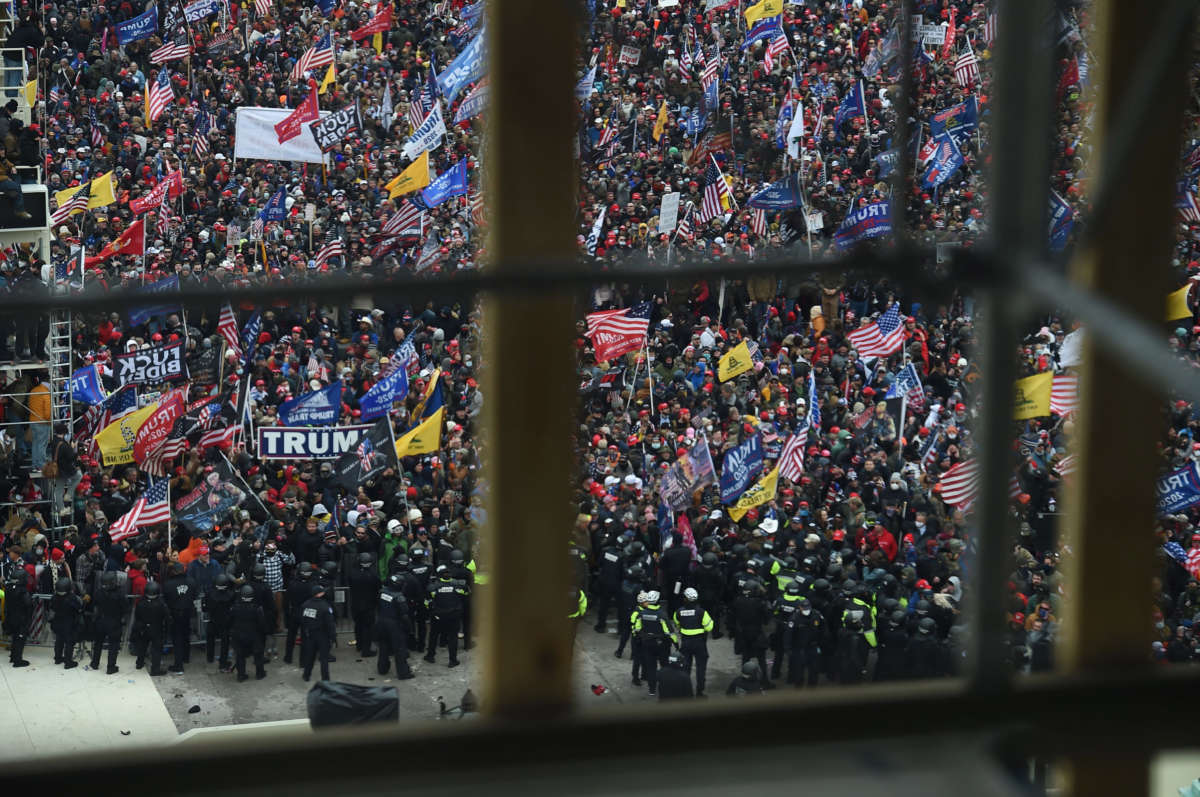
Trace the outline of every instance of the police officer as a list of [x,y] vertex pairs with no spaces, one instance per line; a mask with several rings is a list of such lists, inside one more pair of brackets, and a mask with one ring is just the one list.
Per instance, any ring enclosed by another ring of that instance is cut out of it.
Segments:
[[26,571],[20,567],[11,569],[5,584],[5,610],[4,627],[10,638],[10,662],[14,668],[28,667],[30,663],[22,657],[32,618],[33,601],[26,588]]
[[415,581],[419,592],[419,600],[410,603],[415,632],[410,643],[410,649],[419,652],[424,652],[426,648],[429,612],[426,602],[432,573],[427,559],[428,553],[424,548],[416,547],[410,553],[411,562],[408,571]]
[[741,674],[732,681],[727,689],[726,695],[739,696],[763,693],[762,672],[758,661],[751,660],[743,663]]
[[397,678],[401,680],[410,679],[414,677],[408,662],[409,649],[408,640],[412,630],[412,622],[409,609],[409,602],[405,595],[406,583],[405,575],[398,573],[392,573],[379,596],[379,604],[375,631],[379,646],[377,665],[377,670],[380,675],[386,675],[390,667],[390,658],[395,657]]
[[262,607],[271,629],[276,627],[274,595],[273,591],[266,580],[266,568],[263,563],[254,564],[250,585],[254,591],[256,601]]
[[460,663],[457,658],[458,646],[457,635],[461,624],[463,603],[466,596],[466,590],[462,583],[452,578],[448,565],[439,565],[436,572],[437,580],[430,585],[426,604],[431,616],[431,628],[428,648],[424,660],[433,664],[439,644],[445,644],[448,648],[449,659],[448,667],[456,667]]
[[[605,538],[604,544],[599,556],[595,594],[597,613],[595,631],[604,634],[607,630],[607,619],[613,603],[618,601],[622,579],[621,552],[615,543],[614,537],[610,535]],[[618,616],[621,609],[618,605]]]
[[678,644],[678,639],[660,602],[660,594],[656,589],[646,593],[646,602],[634,613],[631,621],[634,638],[640,641],[640,657],[642,668],[642,674],[647,682],[649,694],[654,696],[657,692],[657,675],[660,662],[664,661],[672,643]]
[[906,615],[904,610],[897,608],[889,616],[879,635],[878,656],[874,676],[875,682],[900,679],[904,677],[905,653],[908,643],[908,636],[905,631]]
[[678,651],[673,651],[668,655],[665,666],[658,673],[658,692],[660,701],[693,697],[693,691],[691,679],[685,669],[684,660]]
[[[641,564],[636,563],[626,568],[618,597],[618,646],[614,656],[621,658],[632,633],[632,616],[640,601],[639,596],[644,590],[647,584],[645,567]],[[641,684],[636,674],[639,672],[636,653],[633,653],[635,685]]]
[[[449,567],[452,578],[463,585],[466,593],[463,599],[462,632],[463,638],[463,650],[468,650],[472,647],[471,638],[472,608],[472,597],[474,589],[474,571],[466,566],[464,552],[456,548],[451,551],[449,557]],[[586,588],[586,576],[582,587]],[[586,573],[586,556],[584,560]]]
[[[268,621],[254,589],[251,585],[242,585],[236,604],[231,608],[230,621],[230,633],[235,651],[237,675],[238,682],[249,680],[246,671],[246,659],[248,655],[253,654],[256,669],[256,679],[261,680],[266,677],[265,664],[265,637],[269,630]],[[327,678],[327,665],[324,666],[325,677]]]
[[296,639],[301,625],[301,608],[303,604],[312,594],[312,588],[313,566],[307,562],[301,562],[297,567],[294,577],[287,590],[287,614],[285,654],[283,660],[286,664],[292,664]]
[[377,652],[371,648],[371,641],[375,624],[375,616],[381,584],[375,559],[371,553],[363,552],[358,555],[357,565],[351,572],[348,579],[351,601],[351,608],[354,622],[355,644],[358,654],[365,657],[374,656]]
[[[801,688],[807,682],[808,687],[816,687],[820,671],[820,651],[825,638],[825,625],[823,616],[814,609],[808,598],[800,597],[796,603],[796,610],[791,614],[784,631],[783,648],[788,658],[788,668],[787,683]],[[794,580],[787,589],[798,589],[800,584]]]
[[941,673],[940,663],[942,658],[935,632],[937,622],[931,617],[924,617],[918,621],[916,634],[908,641],[905,652],[906,671],[910,678],[931,678]]
[[309,681],[315,660],[319,655],[322,680],[330,680],[329,665],[331,644],[336,634],[336,625],[332,605],[325,599],[326,587],[319,583],[311,586],[311,597],[301,605],[301,632],[302,636],[301,659],[303,669],[303,680]]
[[132,634],[136,658],[135,667],[141,670],[145,665],[145,660],[149,652],[151,663],[150,675],[155,676],[167,675],[161,666],[163,644],[169,623],[170,613],[162,597],[161,588],[157,582],[151,581],[147,583],[143,597],[139,600],[134,611],[134,622]]
[[869,646],[864,636],[864,612],[861,608],[846,609],[842,619],[842,628],[838,631],[836,656],[839,681],[843,684],[861,683],[866,673]]
[[785,635],[802,599],[802,588],[800,583],[794,580],[789,580],[783,588],[782,594],[777,597],[773,609],[775,621],[775,628],[771,636],[771,643],[774,656],[771,669],[771,678],[776,679],[780,677],[782,667],[785,656]]
[[191,620],[194,613],[194,587],[185,577],[182,565],[175,563],[170,566],[171,577],[167,580],[164,590],[166,603],[171,615],[171,636],[174,660],[170,671],[177,674],[184,672],[184,666],[190,659]]
[[765,653],[768,642],[764,628],[770,619],[770,611],[767,604],[763,584],[756,579],[748,579],[743,586],[742,593],[735,599],[731,608],[731,615],[736,629],[735,640],[735,652],[742,657],[743,663],[755,658],[758,663],[763,688],[773,688],[773,684],[767,680]]
[[712,639],[720,639],[722,635],[719,624],[722,603],[724,599],[727,579],[716,553],[709,551],[702,555],[700,566],[696,571],[694,578],[700,606],[713,619]]
[[705,697],[706,671],[708,658],[707,637],[714,627],[712,616],[699,603],[699,592],[690,586],[683,591],[684,605],[674,614],[674,621],[680,635],[680,650],[682,665],[685,672],[690,673],[693,660],[696,664],[696,678],[695,697]]
[[218,639],[220,643],[219,656],[219,668],[223,671],[231,670],[229,660],[231,612],[235,598],[230,577],[225,573],[221,573],[216,576],[213,584],[209,586],[203,599],[203,605],[208,617],[206,628],[206,658],[209,663],[214,662]]
[[93,600],[95,610],[92,640],[93,647],[90,665],[93,670],[98,669],[104,644],[107,640],[109,647],[107,674],[114,674],[120,671],[116,663],[121,644],[121,634],[126,606],[126,599],[120,588],[117,572],[107,571],[101,575],[100,588]]
[[56,664],[62,663],[65,669],[75,668],[79,664],[73,659],[78,629],[82,621],[83,603],[76,591],[74,583],[69,578],[63,577],[56,582],[54,596],[51,603],[52,612],[51,629],[55,637],[54,651]]

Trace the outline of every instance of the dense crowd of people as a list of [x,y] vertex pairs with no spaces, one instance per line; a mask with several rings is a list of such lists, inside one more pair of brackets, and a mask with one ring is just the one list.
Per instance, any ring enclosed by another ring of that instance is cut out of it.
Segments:
[[[222,328],[224,305],[184,299],[148,316],[75,314],[72,369],[93,367],[111,392],[118,356],[183,343],[192,378],[138,389],[145,403],[183,385],[192,426],[186,450],[168,459],[106,464],[93,439],[107,404],[78,403],[71,428],[51,416],[45,372],[8,374],[3,419],[28,423],[1,435],[5,501],[17,504],[3,530],[6,617],[13,664],[22,665],[20,639],[48,621],[63,666],[74,666],[74,641],[89,638],[94,668],[107,642],[110,674],[126,641],[154,674],[169,640],[176,672],[187,666],[193,635],[204,633],[208,661],[263,675],[269,633],[284,633],[287,663],[301,628],[303,676],[328,668],[336,591],[345,590],[358,650],[408,678],[410,648],[432,661],[444,645],[451,667],[472,641],[471,591],[486,578],[486,473],[480,473],[480,318],[476,307],[371,296],[369,281],[397,273],[447,274],[477,266],[487,222],[478,173],[486,164],[481,115],[457,116],[476,83],[447,98],[432,87],[483,27],[479,14],[459,0],[398,2],[382,40],[350,36],[384,8],[350,1],[329,6],[233,3],[189,24],[164,2],[155,35],[117,47],[118,27],[143,12],[129,4],[55,2],[23,10],[13,41],[40,53],[43,111],[25,131],[0,110],[1,141],[27,161],[28,130],[42,137],[46,183],[56,192],[113,174],[113,200],[57,220],[49,261],[10,249],[0,286],[9,295],[147,285],[177,276],[179,288],[291,285],[336,273],[364,282],[364,294],[345,303],[228,307],[237,347]],[[576,340],[581,388],[571,616],[617,638],[615,655],[632,659],[632,682],[662,693],[704,693],[709,642],[728,636],[746,668],[728,691],[937,676],[962,670],[971,590],[973,497],[948,485],[973,460],[976,410],[975,307],[966,291],[930,306],[890,279],[779,274],[743,280],[598,285],[592,311],[646,306],[646,337],[639,347],[603,361],[584,320]],[[986,231],[990,47],[997,33],[983,2],[915,2],[927,25],[941,25],[946,42],[926,41],[912,52],[913,142],[894,141],[902,60],[896,4],[864,0],[779,5],[779,33],[742,45],[758,24],[741,4],[592,0],[580,62],[579,255],[597,270],[629,258],[741,258],[800,250],[826,255],[850,243],[841,220],[876,201],[903,201],[917,243],[971,247]],[[1069,472],[1070,412],[1064,410],[1013,424],[1022,464],[1012,476],[1010,512],[1020,531],[1009,582],[1009,658],[1014,671],[1049,670],[1068,585],[1059,575],[1058,498]],[[362,425],[364,397],[399,368],[410,378],[388,417],[395,438],[431,417],[431,395],[444,402],[436,444],[353,486],[340,479],[336,460],[263,458],[252,430],[278,425],[284,402],[342,383],[338,425]],[[232,158],[238,107],[295,108],[318,85],[322,110],[360,107],[362,128],[330,151],[328,165]],[[1072,209],[1080,204],[1089,110],[1086,6],[1060,16],[1058,119],[1052,188]],[[1197,584],[1186,550],[1200,545],[1195,508],[1162,519],[1155,656],[1174,661],[1193,659]],[[419,234],[391,238],[390,220],[420,204],[416,194],[390,196],[388,185],[412,163],[404,145],[432,103],[455,123],[429,153],[432,176],[467,162],[469,191],[423,210]],[[114,541],[112,527],[143,504],[158,476],[176,501],[215,479],[239,492],[205,527],[154,522]],[[1022,373],[1070,376],[1080,332],[1070,318],[1047,315],[1021,344]],[[767,478],[786,450],[799,460],[746,507],[718,483],[730,455],[756,438],[766,456],[752,481]],[[976,109],[949,179],[923,180],[937,113],[958,107]],[[1198,418],[1185,403],[1174,408],[1163,463],[1174,468],[1196,457]],[[9,324],[0,336],[0,359],[47,357],[45,325]],[[890,351],[866,356],[852,336],[895,317],[900,325]],[[324,64],[295,79],[292,67],[328,32],[334,47],[333,82]],[[713,473],[668,499],[662,484],[709,458]],[[801,201],[767,209],[752,199],[769,185],[797,185]],[[1180,284],[1197,270],[1194,229],[1179,235]],[[151,122],[146,95],[165,69],[173,98]],[[896,157],[909,158],[914,181],[896,198],[887,178]],[[1171,342],[1194,361],[1200,329],[1182,321]],[[146,227],[145,253],[125,254],[121,234],[140,222]],[[744,343],[754,364],[728,379],[721,364]],[[660,231],[663,195],[679,193],[677,222]],[[157,208],[134,212],[160,184],[179,179]],[[150,57],[172,41],[192,48],[187,61]],[[256,224],[283,191],[283,219]],[[979,56],[974,76],[956,69],[968,49]]]

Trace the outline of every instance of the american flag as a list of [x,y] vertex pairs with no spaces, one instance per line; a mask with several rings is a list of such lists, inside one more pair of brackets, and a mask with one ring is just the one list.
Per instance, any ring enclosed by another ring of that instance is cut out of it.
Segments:
[[1066,477],[1074,473],[1076,469],[1076,458],[1074,454],[1068,454],[1060,459],[1055,468],[1062,477]]
[[597,312],[586,316],[586,336],[591,337],[599,333],[607,333],[617,335],[627,335],[646,334],[652,307],[650,302],[641,302],[629,308]]
[[162,201],[156,211],[156,234],[161,238],[165,239],[169,231],[170,217],[170,200]]
[[428,79],[422,83],[421,87],[411,95],[408,110],[408,117],[413,130],[419,127],[424,120],[433,109],[436,96],[436,82],[430,68]]
[[966,460],[955,465],[945,472],[940,480],[942,500],[948,504],[961,508],[968,506],[973,503],[978,494],[979,482],[978,466],[976,460]]
[[876,322],[846,334],[846,338],[857,351],[860,358],[864,360],[881,356],[887,356],[900,349],[903,344],[902,318],[898,309],[898,303],[894,303]]
[[419,237],[423,235],[425,218],[424,211],[417,207],[413,202],[405,200],[394,214],[384,224],[381,229],[381,234],[385,236],[404,236],[408,237],[415,236]]
[[304,53],[296,63],[292,72],[292,80],[302,80],[306,71],[328,66],[334,62],[334,50],[330,35],[328,31],[311,47]]
[[723,214],[726,208],[726,197],[732,202],[732,197],[727,183],[714,157],[710,153],[709,164],[704,176],[705,186],[698,220],[702,223],[706,223],[712,219]]
[[1200,579],[1200,547],[1193,547],[1187,553],[1186,565],[1185,566],[1188,572],[1193,578]]
[[89,109],[90,129],[90,133],[91,143],[94,148],[99,148],[103,146],[104,140],[104,130],[98,121],[94,107]]
[[420,358],[416,351],[415,346],[411,338],[405,340],[396,352],[393,361],[398,365],[403,364],[410,375],[419,370],[420,366]]
[[471,194],[469,203],[471,218],[472,222],[477,226],[484,224],[486,219],[485,214],[485,205],[482,191],[477,190]]
[[764,64],[767,72],[769,73],[773,70],[774,60],[782,55],[790,49],[789,43],[785,33],[781,31],[777,36],[770,40],[765,49],[764,60]]
[[693,203],[689,201],[678,225],[675,233],[677,237],[681,236],[687,240],[692,240],[691,219],[695,207]]
[[89,457],[96,458],[99,454],[98,446],[95,441],[95,435],[112,423],[137,409],[137,394],[135,385],[127,385],[110,394],[102,403],[90,407],[83,416],[83,422],[77,425],[78,430],[76,437],[86,449]]
[[150,62],[154,64],[161,64],[188,57],[191,53],[191,48],[189,43],[185,40],[180,41],[165,42],[165,43],[150,53]]
[[64,96],[59,84],[57,82],[51,89],[49,95],[49,101],[52,105],[56,105],[63,100]]
[[198,448],[202,451],[207,448],[215,446],[220,447],[231,445],[238,430],[241,428],[241,424],[231,424],[228,426],[208,431],[200,438]]
[[139,528],[165,522],[170,519],[170,510],[167,494],[170,480],[164,478],[152,482],[145,492],[137,500],[129,511],[112,524],[109,530],[110,539],[115,542],[134,536]]
[[156,80],[152,82],[149,88],[148,110],[150,122],[156,121],[174,98],[174,94],[171,85],[169,70],[163,67],[159,72]]
[[242,355],[242,350],[240,345],[238,328],[235,314],[230,304],[226,302],[221,309],[218,326],[218,332],[227,344],[228,350],[236,353],[239,360]]
[[202,107],[195,123],[193,135],[193,157],[201,158],[209,152],[210,148],[208,136],[212,129],[213,123],[213,119],[211,113]]
[[679,73],[683,81],[688,81],[692,78],[693,60],[685,42],[681,49],[681,53],[679,59]]
[[1053,376],[1051,392],[1050,409],[1052,413],[1062,416],[1075,412],[1078,406],[1078,379],[1075,375],[1063,374]]
[[57,225],[65,221],[77,211],[83,211],[87,210],[90,197],[89,189],[85,188],[79,191],[54,211],[51,215],[51,226]]
[[261,18],[269,15],[272,7],[272,0],[255,0],[255,10],[257,15]]
[[990,48],[995,41],[998,17],[996,12],[989,13],[984,27],[983,34],[986,45]]
[[751,221],[751,228],[755,235],[759,237],[765,237],[767,231],[766,216],[766,210],[758,207],[753,210]]
[[335,235],[335,231],[331,229],[327,231],[324,244],[316,254],[315,258],[315,262],[318,268],[334,257],[344,257],[344,251],[341,239]]
[[1196,196],[1185,184],[1180,182],[1176,205],[1180,212],[1183,219],[1190,222],[1200,222],[1200,206],[1198,206]]
[[144,471],[154,476],[167,476],[167,463],[184,452],[188,447],[187,439],[182,437],[174,438],[169,437],[153,451],[149,454],[141,467]]
[[803,426],[788,438],[782,450],[778,464],[780,476],[794,482],[798,482],[803,474],[804,470],[804,455],[807,444],[808,432],[807,426]]
[[957,58],[954,69],[955,76],[959,86],[963,88],[969,88],[979,81],[979,73],[978,60],[968,40],[966,48]]
[[715,49],[711,55],[704,56],[702,49],[699,54],[704,58],[704,62],[701,81],[703,87],[706,91],[710,84],[717,80],[720,66],[720,56],[719,49]]

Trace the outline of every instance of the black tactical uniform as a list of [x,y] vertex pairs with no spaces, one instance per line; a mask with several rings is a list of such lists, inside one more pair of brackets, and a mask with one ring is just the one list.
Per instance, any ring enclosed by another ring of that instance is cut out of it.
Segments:
[[83,602],[77,593],[73,581],[61,577],[55,587],[55,594],[51,604],[52,614],[51,629],[55,637],[55,664],[64,663],[64,669],[71,669],[79,665],[74,659],[75,644],[82,622]]
[[403,592],[405,580],[401,574],[394,574],[389,577],[387,585],[380,594],[376,628],[376,636],[379,644],[377,670],[381,676],[389,671],[391,657],[395,657],[397,678],[408,679],[413,677],[408,661],[408,640],[412,627],[408,601]]
[[256,593],[252,586],[244,585],[241,589],[238,601],[232,606],[230,617],[230,635],[235,649],[237,676],[239,682],[247,681],[246,660],[248,655],[253,655],[256,669],[256,678],[260,680],[266,677],[264,652],[265,648],[265,637],[269,630],[266,615],[258,601]]
[[329,667],[330,649],[336,634],[336,625],[332,606],[324,597],[326,588],[319,584],[312,586],[312,596],[300,607],[302,642],[301,656],[304,680],[309,681],[315,661],[319,655],[322,680],[330,680]]
[[32,619],[33,600],[26,589],[26,571],[22,568],[16,568],[10,574],[5,587],[5,610],[4,627],[10,638],[10,661],[13,667],[17,668],[29,666],[29,662],[23,659],[23,652]]
[[171,637],[174,661],[171,670],[177,673],[182,672],[184,666],[190,659],[191,620],[194,613],[194,588],[179,568],[168,580],[164,588],[164,598],[171,615]]
[[434,663],[439,643],[447,645],[449,657],[448,667],[458,666],[458,640],[457,635],[461,624],[463,605],[466,595],[466,590],[462,582],[453,579],[447,566],[443,565],[438,567],[438,579],[430,585],[426,603],[430,611],[432,625],[427,652],[425,658],[426,662]]
[[284,662],[288,664],[293,664],[295,643],[301,626],[301,606],[312,596],[312,566],[306,562],[301,562],[298,566],[293,579],[286,592],[287,608],[286,638]]
[[149,582],[142,597],[138,602],[134,612],[134,623],[132,633],[137,669],[143,668],[148,653],[151,661],[150,675],[155,676],[165,675],[166,671],[162,669],[162,649],[170,618],[170,613],[161,595],[161,590],[157,582]]
[[227,575],[222,572],[208,589],[204,599],[204,607],[207,613],[208,620],[206,628],[206,658],[209,663],[213,663],[218,640],[220,644],[218,663],[222,670],[229,668],[230,631],[231,611],[236,597],[231,586],[231,581]]
[[375,622],[375,614],[379,598],[380,580],[376,563],[371,553],[359,553],[357,565],[350,573],[348,578],[354,627],[356,650],[362,656],[374,656],[376,652],[370,648]]
[[123,621],[126,609],[126,597],[120,587],[116,572],[109,571],[101,575],[101,588],[93,599],[95,610],[92,639],[93,649],[90,665],[92,669],[98,669],[104,644],[107,640],[109,647],[107,674],[118,673],[117,658],[120,650]]

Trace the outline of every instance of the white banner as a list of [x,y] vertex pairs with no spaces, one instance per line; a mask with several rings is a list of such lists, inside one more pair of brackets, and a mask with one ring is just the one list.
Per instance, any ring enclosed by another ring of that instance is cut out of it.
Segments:
[[[237,108],[236,116],[234,158],[321,163],[324,156],[312,134],[307,128],[299,135],[281,145],[274,127],[295,110],[246,106]],[[320,118],[325,119],[332,112],[320,111]]]
[[413,161],[422,154],[439,146],[446,133],[440,102],[435,101],[434,107],[403,147],[402,154]]
[[258,427],[258,456],[263,459],[335,459],[346,453],[354,450],[363,434],[371,429],[371,425],[344,427]]
[[663,195],[660,210],[658,230],[659,233],[670,233],[677,227],[678,216],[681,194],[680,192],[672,192]]

